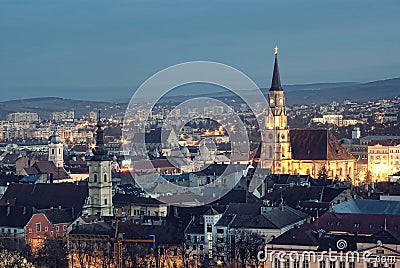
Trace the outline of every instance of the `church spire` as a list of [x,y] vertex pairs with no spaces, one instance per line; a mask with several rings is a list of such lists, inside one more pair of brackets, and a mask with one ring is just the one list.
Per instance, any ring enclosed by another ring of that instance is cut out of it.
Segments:
[[94,150],[93,148],[93,153],[94,155],[92,159],[93,160],[108,160],[108,151],[106,147],[104,145],[104,135],[103,124],[101,120],[101,113],[99,110],[98,115],[98,120],[96,134],[96,144]]
[[278,47],[275,47],[274,50],[275,57],[274,68],[273,73],[271,86],[270,91],[279,91],[283,90],[282,86],[281,85],[280,76],[279,72],[277,56],[278,52]]

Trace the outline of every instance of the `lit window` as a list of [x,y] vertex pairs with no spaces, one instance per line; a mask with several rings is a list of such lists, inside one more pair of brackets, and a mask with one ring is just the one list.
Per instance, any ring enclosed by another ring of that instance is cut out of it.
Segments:
[[41,232],[41,223],[36,223],[36,232]]

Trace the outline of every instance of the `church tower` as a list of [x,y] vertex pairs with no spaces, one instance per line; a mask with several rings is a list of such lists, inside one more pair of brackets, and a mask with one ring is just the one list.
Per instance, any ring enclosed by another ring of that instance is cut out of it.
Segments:
[[275,59],[271,86],[268,93],[268,101],[269,107],[266,112],[265,124],[265,128],[262,132],[263,153],[261,163],[263,168],[270,168],[272,173],[279,174],[291,173],[290,167],[291,153],[290,145],[289,128],[287,122],[287,118],[284,92],[281,84],[278,63],[278,48],[275,46]]
[[60,139],[60,137],[57,131],[54,131],[52,135],[51,135],[49,139],[48,152],[48,161],[50,161],[54,163],[56,167],[63,167],[63,145]]
[[99,113],[96,134],[96,144],[94,149],[92,158],[88,161],[89,169],[89,182],[88,180],[89,195],[83,208],[83,215],[113,216],[112,187],[111,167],[112,159],[108,156],[108,152],[104,145],[104,135],[103,124],[100,117],[100,111]]

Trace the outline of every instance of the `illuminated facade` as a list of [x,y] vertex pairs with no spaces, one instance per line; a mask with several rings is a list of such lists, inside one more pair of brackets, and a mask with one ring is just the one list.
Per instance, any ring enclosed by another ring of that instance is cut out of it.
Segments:
[[387,180],[389,175],[392,175],[400,171],[400,140],[379,140],[375,141],[371,141],[368,146],[368,170],[372,172],[373,177],[381,181]]
[[287,121],[284,91],[281,85],[280,77],[277,59],[277,47],[275,50],[275,60],[271,87],[268,93],[268,98],[269,108],[266,112],[265,123],[265,128],[262,132],[262,142],[263,152],[260,160],[262,168],[270,168],[272,173],[278,174],[309,175],[316,177],[324,169],[326,176],[342,180],[350,178],[354,179],[355,162],[354,158],[339,142],[329,130],[318,130],[302,129],[290,130]]

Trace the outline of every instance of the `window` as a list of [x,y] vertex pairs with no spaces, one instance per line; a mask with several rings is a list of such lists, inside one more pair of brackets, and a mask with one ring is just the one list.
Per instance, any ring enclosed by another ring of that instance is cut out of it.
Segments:
[[104,174],[104,182],[107,182],[107,174]]
[[48,227],[46,225],[45,230],[45,232],[48,232]]
[[303,268],[309,268],[309,261],[308,260],[304,260],[303,263]]
[[65,224],[63,227],[64,232],[65,230],[66,232],[67,227]]
[[107,199],[105,199],[104,202],[105,205],[107,205]]
[[41,223],[36,223],[36,232],[41,232]]
[[351,261],[353,262],[349,262],[349,268],[355,268],[355,262]]
[[211,224],[207,224],[207,232],[211,233],[212,231],[212,225]]
[[59,226],[56,226],[56,232],[59,232]]
[[280,262],[278,258],[275,258],[274,261],[274,268],[280,268]]
[[51,152],[52,155],[56,154],[55,153],[54,149],[52,149]]
[[28,232],[31,233],[32,233],[32,228],[29,228]]
[[290,268],[290,264],[289,260],[284,260],[284,268]]
[[339,268],[345,268],[345,262],[344,261],[340,261],[339,264]]
[[384,254],[384,250],[376,250],[376,253],[379,254]]
[[337,267],[336,266],[336,262],[334,261],[330,261],[330,266],[328,267],[333,268]]
[[187,240],[191,240],[191,235],[187,235]]
[[204,249],[204,246],[203,245],[199,245],[199,249],[202,250]]
[[297,260],[293,262],[293,268],[299,268],[299,261]]
[[93,178],[93,182],[96,183],[97,183],[97,174],[94,174]]
[[223,234],[224,232],[224,230],[219,228],[218,230],[217,228],[217,233],[219,234]]

